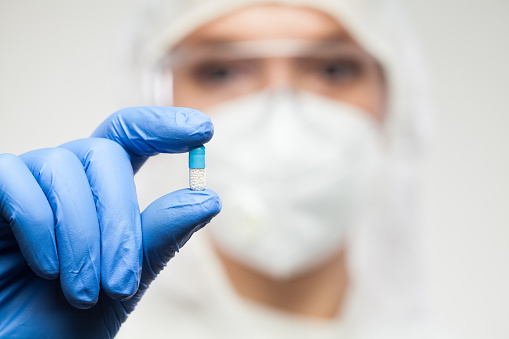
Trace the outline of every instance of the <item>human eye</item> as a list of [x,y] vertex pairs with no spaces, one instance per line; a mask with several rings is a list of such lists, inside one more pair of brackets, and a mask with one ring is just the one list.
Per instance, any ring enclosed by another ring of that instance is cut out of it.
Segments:
[[322,59],[311,61],[312,68],[316,75],[326,81],[336,83],[346,83],[354,81],[362,77],[363,69],[362,63],[354,59],[343,58],[341,59]]
[[235,81],[248,71],[246,65],[241,62],[213,61],[209,61],[193,66],[192,74],[195,80],[205,85],[216,85],[227,84]]

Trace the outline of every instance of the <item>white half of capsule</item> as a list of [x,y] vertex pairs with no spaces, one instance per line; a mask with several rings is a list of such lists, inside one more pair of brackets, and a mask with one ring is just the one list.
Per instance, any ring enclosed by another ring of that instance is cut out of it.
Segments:
[[206,172],[205,168],[190,168],[189,171],[189,185],[191,190],[196,191],[201,191],[205,189],[206,183]]

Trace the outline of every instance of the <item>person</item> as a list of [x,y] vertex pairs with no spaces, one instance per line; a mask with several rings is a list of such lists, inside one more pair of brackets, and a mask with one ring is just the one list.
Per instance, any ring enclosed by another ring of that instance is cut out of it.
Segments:
[[[111,115],[88,139],[74,141],[53,149],[32,151],[19,157],[4,154],[0,159],[1,212],[3,217],[1,255],[9,264],[1,270],[0,336],[57,337],[113,337],[155,277],[160,274],[119,333],[120,337],[269,338],[438,338],[429,316],[420,259],[418,222],[415,218],[415,176],[426,135],[426,122],[429,112],[418,50],[398,11],[389,2],[378,0],[196,1],[152,1],[139,13],[140,23],[133,25],[123,85],[131,104],[155,104],[163,106],[128,108]],[[159,272],[195,231],[208,223],[222,207],[215,192],[166,191],[183,187],[185,175],[177,175],[185,159],[176,155],[152,157],[142,169],[147,158],[158,153],[181,153],[207,141],[208,186],[218,192],[224,206],[211,225],[197,235],[164,271]],[[137,186],[142,205],[157,198],[140,216],[132,175],[139,170]],[[207,114],[188,109],[164,106],[197,108]]]
[[[119,337],[179,335],[190,338],[398,338],[439,337],[430,324],[423,267],[421,263],[415,187],[419,159],[426,142],[430,105],[418,50],[403,18],[390,1],[211,1],[179,2],[157,1],[137,13],[139,20],[129,35],[123,52],[131,57],[124,66],[133,78],[122,79],[126,85],[142,83],[142,87],[124,87],[124,93],[143,95],[139,100],[169,105],[198,108],[212,118],[216,134],[207,147],[207,184],[221,196],[224,209],[160,276],[120,332]],[[138,175],[140,200],[148,202],[168,189],[184,186],[185,175],[167,176],[168,168],[185,168],[185,157],[158,157]]]

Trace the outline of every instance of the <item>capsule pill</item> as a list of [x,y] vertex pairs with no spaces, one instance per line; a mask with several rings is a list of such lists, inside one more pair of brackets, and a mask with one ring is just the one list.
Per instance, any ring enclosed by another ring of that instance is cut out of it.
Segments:
[[205,189],[206,181],[205,158],[205,147],[202,145],[194,148],[190,150],[189,155],[189,185],[191,190],[196,191],[201,191]]

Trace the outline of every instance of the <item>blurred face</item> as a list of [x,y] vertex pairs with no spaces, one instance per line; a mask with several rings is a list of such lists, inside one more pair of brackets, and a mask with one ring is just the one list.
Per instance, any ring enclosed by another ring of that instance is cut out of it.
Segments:
[[382,118],[385,106],[385,87],[382,73],[376,61],[356,43],[341,24],[328,15],[315,9],[282,5],[267,4],[246,7],[222,17],[203,26],[184,39],[173,51],[177,61],[171,67],[174,84],[174,106],[191,107],[206,111],[210,108],[229,100],[245,95],[268,89],[291,88],[308,91],[360,107],[369,114],[378,119]]

